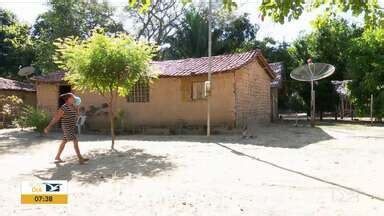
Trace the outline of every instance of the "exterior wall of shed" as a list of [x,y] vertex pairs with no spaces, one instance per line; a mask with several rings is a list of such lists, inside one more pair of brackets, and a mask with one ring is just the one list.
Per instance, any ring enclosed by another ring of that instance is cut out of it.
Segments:
[[9,96],[15,95],[23,100],[23,104],[28,105],[30,105],[34,107],[36,106],[36,92],[19,91],[9,90],[0,90],[0,95]]
[[[117,103],[117,111],[123,110],[124,114],[123,123],[125,127],[150,126],[171,126],[176,124],[197,125],[205,125],[207,112],[207,100],[192,100],[192,83],[198,81],[204,81],[208,78],[206,75],[181,78],[160,78],[154,81],[150,85],[149,102],[145,103],[128,103],[125,97],[119,97]],[[213,74],[213,83],[214,87],[212,91],[211,120],[212,125],[221,126],[229,126],[233,127],[235,123],[234,85],[233,72]],[[53,113],[58,108],[58,84],[38,83],[37,88],[38,107]],[[72,91],[83,99],[81,106],[87,111],[93,108],[90,107],[102,107],[102,104],[107,103],[107,99],[96,93],[82,92]],[[108,128],[108,123],[107,108],[105,112],[101,112],[94,116],[88,117],[87,121],[89,126],[93,129],[100,128]]]
[[279,116],[278,112],[279,114],[278,107],[278,101],[279,89],[277,88],[271,88],[271,120],[273,121],[278,120],[279,117],[278,114]]
[[270,122],[271,118],[271,98],[270,87],[271,79],[262,67],[255,61],[240,69],[235,73],[236,91],[236,127],[242,127],[246,126],[249,122]]
[[37,107],[46,111],[47,111],[52,114],[58,109],[58,107],[59,85],[55,83],[36,83],[36,91],[37,103]]

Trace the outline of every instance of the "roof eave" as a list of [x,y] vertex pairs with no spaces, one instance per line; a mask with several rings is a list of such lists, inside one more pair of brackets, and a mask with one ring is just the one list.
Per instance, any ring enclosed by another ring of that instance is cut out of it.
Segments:
[[256,57],[257,55],[257,59],[262,68],[265,70],[270,77],[271,79],[275,79],[276,77],[276,76],[266,59],[262,54],[261,52],[257,52]]

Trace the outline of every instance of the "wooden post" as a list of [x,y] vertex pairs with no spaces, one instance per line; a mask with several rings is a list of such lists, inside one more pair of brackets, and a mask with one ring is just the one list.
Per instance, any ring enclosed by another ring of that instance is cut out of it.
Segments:
[[370,115],[371,127],[373,123],[373,103],[374,97],[373,99],[373,94],[371,94],[371,98],[370,109]]
[[311,123],[310,121],[311,127],[314,127],[315,125],[315,98],[314,83],[315,82],[311,81]]
[[344,117],[344,98],[341,94],[341,119],[345,118]]

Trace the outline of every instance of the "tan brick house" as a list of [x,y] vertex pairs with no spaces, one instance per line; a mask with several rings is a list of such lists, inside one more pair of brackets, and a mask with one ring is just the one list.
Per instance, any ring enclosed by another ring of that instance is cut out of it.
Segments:
[[[169,126],[181,123],[189,125],[205,125],[206,121],[207,101],[204,95],[204,83],[207,79],[208,57],[161,61],[152,62],[153,69],[159,71],[159,78],[148,85],[138,83],[127,98],[120,97],[118,101],[119,118],[124,127],[139,126]],[[259,50],[249,52],[212,57],[212,90],[211,121],[213,125],[232,127],[236,126],[241,127],[250,119],[262,122],[268,122],[271,118],[271,82],[276,76]],[[82,106],[87,114],[91,127],[104,127],[108,125],[106,104],[107,99],[97,94],[85,92],[78,92],[62,80],[65,72],[59,71],[43,76],[35,77],[37,94],[37,106],[50,112],[54,112],[59,107],[58,95],[70,91],[82,97]]]

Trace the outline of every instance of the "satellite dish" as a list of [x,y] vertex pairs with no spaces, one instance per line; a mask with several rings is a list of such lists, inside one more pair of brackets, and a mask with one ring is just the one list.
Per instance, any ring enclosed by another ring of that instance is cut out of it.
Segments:
[[319,80],[327,77],[333,74],[336,68],[332,65],[324,63],[309,63],[311,64],[303,65],[293,70],[290,75],[292,79],[294,79],[300,81],[309,81],[307,82]]
[[27,77],[29,75],[33,74],[35,72],[35,68],[31,66],[25,66],[27,67],[20,68],[18,72],[19,77],[20,76],[24,76]]
[[324,63],[313,63],[311,59],[308,59],[307,64],[308,62],[308,64],[300,66],[292,71],[290,75],[292,79],[309,82],[311,83],[311,126],[314,127],[315,123],[315,92],[313,88],[314,86],[314,81],[322,79],[328,77],[334,73],[335,69],[336,68],[332,65]]

